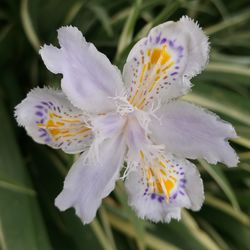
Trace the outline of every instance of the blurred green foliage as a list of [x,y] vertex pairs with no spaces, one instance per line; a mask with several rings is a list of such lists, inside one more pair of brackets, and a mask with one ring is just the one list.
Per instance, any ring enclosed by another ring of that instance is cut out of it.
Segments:
[[[104,0],[81,1],[77,0],[62,1],[58,0],[1,0],[0,5],[0,119],[1,123],[0,136],[0,250],[72,250],[95,249],[118,250],[133,249],[199,249],[234,249],[239,250],[250,249],[250,83],[250,0],[135,0],[118,0],[114,1]],[[212,166],[202,160],[196,162],[204,180],[206,195],[205,204],[200,212],[194,213],[184,210],[181,222],[173,221],[169,224],[154,224],[138,219],[132,210],[127,205],[123,184],[119,183],[112,195],[105,199],[96,219],[91,225],[83,226],[72,210],[61,214],[54,206],[54,199],[63,186],[63,179],[74,159],[63,153],[35,143],[25,133],[24,129],[18,128],[13,116],[13,107],[21,101],[29,90],[35,86],[47,84],[54,87],[59,86],[59,77],[47,71],[38,54],[39,46],[45,42],[56,43],[56,29],[63,25],[71,24],[79,27],[89,41],[93,43],[115,63],[121,67],[132,45],[149,31],[151,27],[168,20],[177,20],[184,14],[196,19],[210,36],[211,48],[210,62],[205,71],[193,80],[194,89],[185,99],[201,105],[215,111],[235,126],[239,137],[231,142],[240,156],[241,161],[238,168],[228,170],[224,165]]]

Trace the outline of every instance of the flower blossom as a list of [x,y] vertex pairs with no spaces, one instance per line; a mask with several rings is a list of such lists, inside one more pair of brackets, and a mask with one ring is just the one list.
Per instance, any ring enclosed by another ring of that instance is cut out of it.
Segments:
[[202,108],[178,99],[192,89],[190,79],[203,70],[208,61],[209,45],[207,37],[197,23],[187,17],[183,17],[177,22],[166,22],[152,29],[146,37],[137,42],[128,55],[122,74],[117,67],[112,65],[106,56],[98,51],[93,44],[87,42],[77,27],[62,27],[58,31],[59,48],[49,45],[44,45],[39,52],[48,70],[55,74],[62,74],[61,86],[62,90],[53,90],[49,88],[34,88],[16,108],[15,114],[18,122],[36,142],[47,145],[71,154],[82,153],[70,170],[65,180],[63,189],[56,199],[54,204],[63,211],[73,206],[84,224],[92,221],[102,200],[114,189],[115,183],[119,178],[123,163],[127,163],[123,176],[128,197],[129,203],[139,217],[156,222],[169,222],[171,218],[180,219],[182,207],[196,211],[200,209],[204,200],[203,184],[197,169],[188,159],[203,159],[213,164],[221,162],[230,167],[236,166],[239,159],[227,140],[236,137],[236,133],[232,125],[222,120],[214,114]]

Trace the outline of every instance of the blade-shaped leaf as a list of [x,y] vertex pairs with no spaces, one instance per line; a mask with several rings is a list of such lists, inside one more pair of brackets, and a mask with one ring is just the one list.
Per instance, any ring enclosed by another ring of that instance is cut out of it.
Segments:
[[21,157],[11,126],[9,119],[5,110],[3,102],[0,103],[0,118],[1,122],[0,139],[0,214],[1,228],[0,237],[2,248],[8,250],[25,250],[29,249],[40,250],[50,250],[51,248],[44,223],[39,209],[36,195],[31,184],[28,172]]

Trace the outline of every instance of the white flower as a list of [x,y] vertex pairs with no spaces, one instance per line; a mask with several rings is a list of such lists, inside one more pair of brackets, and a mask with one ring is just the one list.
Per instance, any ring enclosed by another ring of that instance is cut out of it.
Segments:
[[212,113],[194,105],[177,99],[188,92],[191,87],[190,79],[201,71],[207,63],[209,50],[208,39],[196,23],[187,17],[183,17],[177,22],[167,22],[152,29],[146,37],[137,42],[129,54],[122,75],[117,67],[113,66],[105,55],[97,51],[93,44],[87,42],[78,29],[74,27],[62,27],[58,31],[59,48],[46,44],[40,51],[44,63],[51,72],[64,75],[61,82],[62,92],[45,88],[32,90],[24,101],[16,107],[16,117],[20,125],[24,126],[31,137],[37,142],[61,149],[68,153],[84,152],[74,164],[66,178],[63,190],[56,199],[55,204],[61,211],[73,206],[83,223],[91,223],[103,198],[113,190],[124,161],[128,164],[124,174],[126,189],[128,193],[130,205],[135,209],[139,217],[155,221],[169,222],[172,218],[179,219],[182,207],[199,210],[204,200],[202,180],[195,166],[185,158],[193,159],[204,158],[210,163],[222,162],[231,167],[237,165],[238,158],[226,139],[237,137],[234,128]]

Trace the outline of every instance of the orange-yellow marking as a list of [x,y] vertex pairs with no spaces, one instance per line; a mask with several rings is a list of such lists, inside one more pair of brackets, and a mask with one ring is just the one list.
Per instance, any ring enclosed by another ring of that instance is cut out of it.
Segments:
[[175,62],[171,60],[171,55],[167,50],[167,46],[165,43],[162,47],[156,48],[149,48],[143,56],[143,60],[145,54],[145,59],[143,62],[141,72],[137,81],[136,87],[133,94],[130,96],[128,101],[134,106],[140,109],[144,107],[150,94],[155,88],[158,84],[158,83],[161,78],[161,73],[165,74],[166,72]]
[[166,67],[162,69],[162,72],[165,73],[167,69],[168,69],[175,63],[173,61],[169,63]]
[[138,106],[137,104],[137,108],[139,108],[139,109],[143,106],[145,101],[146,101],[146,98],[143,98],[141,102],[140,102]]
[[[61,119],[63,117],[54,113],[49,113],[49,120],[44,124],[38,123],[37,126],[43,128],[47,129],[56,141],[59,139],[59,136],[68,137],[70,137],[75,136],[79,134],[83,134],[88,131],[91,130],[90,128],[83,126],[81,121],[77,119]],[[79,123],[79,127],[72,127],[69,129],[79,130],[75,132],[71,132],[70,131],[67,127],[67,125],[72,124],[76,124],[74,123]],[[60,118],[60,120],[61,121],[52,120],[56,118]]]
[[140,151],[140,156],[142,161],[143,167],[147,169],[146,176],[148,185],[151,187],[153,192],[156,192],[160,194],[164,194],[166,199],[167,204],[169,201],[170,195],[176,184],[177,180],[171,173],[170,175],[170,170],[167,169],[167,165],[165,164],[169,163],[169,160],[164,159],[163,161],[159,159],[154,161],[154,166],[148,166],[145,161],[145,156],[143,152],[144,151]]
[[140,78],[140,85],[142,83],[144,75],[146,68],[147,64],[144,64],[143,67]]
[[65,134],[63,137],[70,137],[86,132],[90,130],[90,129],[85,127],[85,128],[82,129],[74,133]]

